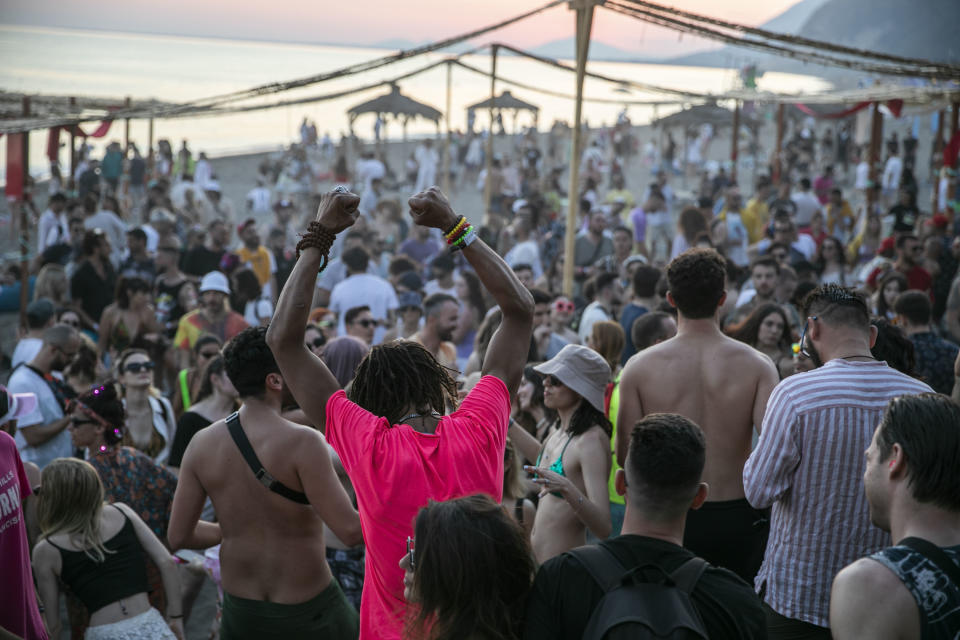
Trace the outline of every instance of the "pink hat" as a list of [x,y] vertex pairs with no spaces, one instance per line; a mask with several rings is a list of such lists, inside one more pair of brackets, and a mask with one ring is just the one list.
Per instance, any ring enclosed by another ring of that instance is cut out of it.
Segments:
[[0,425],[4,424],[12,420],[20,418],[31,413],[36,409],[38,401],[37,396],[33,393],[12,393],[4,386],[0,384],[0,410],[4,410],[0,416]]

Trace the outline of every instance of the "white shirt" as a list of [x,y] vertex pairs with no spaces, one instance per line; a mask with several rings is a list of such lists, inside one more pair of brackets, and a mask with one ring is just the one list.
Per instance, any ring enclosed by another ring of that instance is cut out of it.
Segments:
[[436,293],[442,293],[457,298],[456,290],[456,286],[447,289],[440,287],[436,279],[426,282],[423,289],[424,293],[424,298],[428,297]]
[[[331,293],[329,309],[339,315],[338,328],[338,335],[346,335],[344,317],[347,311],[358,306],[368,306],[372,317],[377,320],[387,320],[388,312],[398,308],[398,302],[396,294],[389,282],[377,276],[368,274],[356,274],[348,277],[333,288]],[[374,336],[374,344],[381,342],[386,330],[384,326],[377,326]]]
[[533,239],[518,243],[509,250],[504,257],[504,261],[512,268],[519,264],[527,264],[532,267],[534,278],[539,279],[543,272],[538,245]]
[[855,187],[856,189],[863,190],[868,187],[869,179],[869,164],[866,160],[859,162],[856,168]]
[[259,186],[247,192],[246,199],[250,205],[251,212],[256,213],[269,213],[271,208],[271,190],[264,186]]
[[805,227],[809,225],[815,212],[819,211],[821,206],[818,199],[809,191],[805,192],[802,191],[791,195],[791,200],[797,205],[796,224],[801,227]]
[[268,321],[272,318],[273,312],[273,306],[271,301],[267,298],[261,297],[260,299],[248,301],[245,306],[244,313],[244,318],[249,325],[254,327],[263,325],[262,319]]
[[201,188],[205,188],[208,183],[212,180],[213,174],[212,168],[208,160],[202,159],[196,162],[194,170],[194,183]]
[[99,228],[106,232],[111,245],[111,261],[115,267],[119,266],[123,252],[126,248],[126,234],[127,228],[123,221],[113,212],[105,210],[101,210],[91,216],[87,217],[84,221],[85,229],[90,230]]
[[886,163],[882,179],[882,188],[885,190],[895,190],[899,188],[903,166],[899,156],[891,156]]
[[44,425],[62,418],[64,413],[52,390],[45,380],[27,366],[21,366],[16,369],[11,376],[7,386],[11,393],[35,393],[38,399],[38,403],[34,411],[18,420],[15,440],[23,460],[37,464],[41,469],[54,459],[61,457],[70,457],[73,453],[72,440],[66,428],[52,438],[37,446],[28,445],[21,431],[37,425]]
[[578,334],[582,343],[586,344],[586,338],[592,334],[592,327],[596,322],[610,320],[610,317],[598,301],[594,301],[585,308],[581,317]]
[[17,343],[11,359],[11,366],[14,367],[23,362],[31,362],[40,350],[42,348],[43,340],[39,338],[28,337],[24,337]]
[[64,213],[58,215],[48,208],[41,215],[38,221],[37,240],[38,253],[42,253],[49,245],[57,243],[57,237],[61,238],[60,242],[69,243],[69,232],[68,223]]

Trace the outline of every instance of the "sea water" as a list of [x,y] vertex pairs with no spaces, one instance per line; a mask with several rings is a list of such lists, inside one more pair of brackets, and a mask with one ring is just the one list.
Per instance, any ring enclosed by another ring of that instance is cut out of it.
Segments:
[[[124,97],[182,102],[318,74],[390,54],[387,49],[267,42],[0,25],[0,90],[38,94],[118,98],[119,107]],[[176,151],[185,138],[193,151],[215,156],[270,149],[299,140],[299,125],[304,117],[315,122],[321,137],[327,131],[336,142],[349,129],[348,108],[389,91],[386,86],[331,100],[240,114],[154,120],[154,140],[167,137]],[[589,69],[612,77],[696,92],[720,92],[737,86],[738,70],[615,62],[590,61]],[[582,114],[591,127],[613,123],[624,108],[634,123],[641,124],[680,109],[682,105],[630,105],[629,101],[676,100],[671,96],[633,90],[626,93],[614,83],[587,78],[584,96],[617,101],[605,104],[586,102]],[[241,103],[255,104],[327,94],[387,80],[447,57],[444,53],[432,53],[371,71]],[[570,95],[574,94],[575,74],[501,52],[497,61],[499,77]],[[451,128],[464,130],[467,122],[466,106],[490,97],[490,78],[453,66]],[[398,83],[402,92],[443,112],[446,106],[447,76],[445,64],[430,71]],[[543,130],[556,120],[571,121],[574,101],[498,82],[497,93],[508,88],[516,97],[540,107],[538,123]],[[759,89],[777,92],[814,92],[829,89],[829,84],[816,77],[768,72],[759,79]],[[45,130],[30,135],[30,167],[38,177],[48,173]],[[135,119],[130,125],[130,138],[144,150],[148,142],[148,121]],[[107,142],[123,139],[123,122],[115,122],[107,137],[90,141],[98,158]],[[356,119],[353,131],[363,139],[372,139],[375,116],[369,114]],[[418,119],[410,122],[406,134],[415,136],[437,133],[434,123]],[[520,112],[515,123],[512,114],[504,113],[506,129],[532,125],[532,115]],[[492,62],[485,51],[462,59],[471,65],[489,71]],[[401,122],[387,119],[386,135],[397,140],[403,133]],[[63,134],[59,161],[64,168],[69,167],[68,136]],[[5,169],[6,146],[0,138],[0,173]],[[476,127],[487,127],[488,114],[479,111]],[[83,125],[89,132],[98,124],[94,122]]]

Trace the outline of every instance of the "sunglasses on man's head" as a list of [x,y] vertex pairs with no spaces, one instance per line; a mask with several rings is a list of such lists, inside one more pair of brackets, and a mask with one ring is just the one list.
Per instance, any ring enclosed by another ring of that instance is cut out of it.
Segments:
[[145,362],[137,362],[126,364],[123,371],[134,373],[139,373],[143,371],[152,371],[155,367],[155,363],[151,361]]

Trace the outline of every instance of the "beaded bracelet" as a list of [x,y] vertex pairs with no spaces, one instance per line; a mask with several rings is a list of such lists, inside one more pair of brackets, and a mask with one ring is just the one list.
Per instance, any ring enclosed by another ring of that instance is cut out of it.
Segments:
[[468,225],[467,220],[465,216],[461,216],[454,227],[445,234],[445,238],[448,244],[452,244],[453,239]]
[[462,250],[478,239],[478,237],[473,226],[471,224],[467,229],[455,242],[451,247],[451,251],[457,251]]
[[309,248],[316,248],[323,254],[319,271],[322,271],[327,265],[329,251],[336,237],[333,232],[316,221],[312,221],[309,225],[306,233],[300,234],[301,239],[296,246],[296,255],[298,259],[302,249]]
[[465,217],[466,216],[460,216],[452,226],[444,232],[445,237],[446,236],[451,234],[461,222]]

